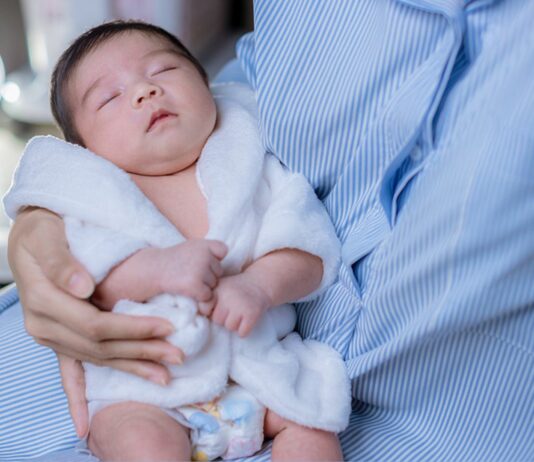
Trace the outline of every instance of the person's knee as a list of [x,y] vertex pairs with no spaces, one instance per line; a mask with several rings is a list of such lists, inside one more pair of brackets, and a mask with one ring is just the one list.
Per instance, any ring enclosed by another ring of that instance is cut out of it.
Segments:
[[291,426],[292,422],[285,419],[277,414],[273,411],[267,409],[265,414],[264,425],[264,433],[267,438],[272,438],[283,430],[289,426]]
[[328,433],[321,430],[303,426],[293,421],[284,418],[271,410],[267,410],[264,423],[264,432],[266,437],[272,438],[283,431],[288,432],[298,432],[315,433],[319,434],[324,433]]
[[121,403],[104,409],[95,415],[91,425],[89,437],[89,447],[93,453],[103,460],[176,460],[189,457],[190,451],[188,434],[184,428],[160,409],[155,407],[136,403]]

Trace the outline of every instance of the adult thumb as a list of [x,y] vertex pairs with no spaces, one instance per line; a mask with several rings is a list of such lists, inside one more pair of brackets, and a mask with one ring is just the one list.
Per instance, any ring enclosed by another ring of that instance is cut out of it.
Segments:
[[53,248],[49,248],[45,254],[35,255],[35,257],[44,274],[53,284],[74,296],[83,299],[88,298],[93,292],[95,288],[95,284],[92,278],[85,268],[74,258],[66,245],[58,245]]
[[92,279],[85,270],[78,268],[74,269],[73,267],[73,271],[70,277],[69,276],[67,287],[64,289],[71,294],[79,298],[84,299],[89,298],[94,291],[95,286]]

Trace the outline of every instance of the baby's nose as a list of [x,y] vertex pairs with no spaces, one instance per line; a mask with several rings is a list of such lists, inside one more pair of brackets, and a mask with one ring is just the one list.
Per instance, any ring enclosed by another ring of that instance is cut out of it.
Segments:
[[134,107],[138,107],[148,100],[154,97],[159,96],[162,92],[160,88],[156,85],[150,84],[139,84],[133,93],[132,104]]

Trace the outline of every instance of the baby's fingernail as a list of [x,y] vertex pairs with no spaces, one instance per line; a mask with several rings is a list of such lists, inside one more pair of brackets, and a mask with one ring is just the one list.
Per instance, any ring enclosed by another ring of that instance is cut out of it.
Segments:
[[154,336],[159,337],[165,337],[170,335],[174,333],[174,329],[172,326],[168,325],[159,325],[154,329],[153,334]]
[[80,274],[81,273],[75,272],[69,280],[69,291],[81,298],[86,298],[90,296],[92,291],[92,287],[90,283],[87,278]]

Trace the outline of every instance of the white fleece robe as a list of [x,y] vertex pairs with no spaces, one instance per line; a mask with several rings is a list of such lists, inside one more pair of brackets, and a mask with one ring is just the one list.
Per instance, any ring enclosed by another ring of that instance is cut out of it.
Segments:
[[[170,319],[177,331],[167,339],[188,355],[183,366],[169,366],[172,377],[171,383],[165,387],[114,369],[85,364],[88,400],[134,400],[169,408],[211,400],[223,391],[230,378],[251,392],[260,402],[280,415],[301,424],[330,431],[340,431],[347,426],[350,412],[350,388],[343,361],[337,352],[328,346],[315,341],[301,339],[299,335],[291,332],[296,322],[293,306],[286,305],[268,310],[250,335],[244,339],[216,325],[197,313],[196,302],[186,297],[162,294],[144,303],[120,300],[113,311],[137,315],[159,316]],[[206,238],[224,241],[230,250],[222,263],[225,274],[235,274],[249,263],[274,250],[285,248],[295,248],[319,256],[323,263],[323,277],[320,287],[302,300],[311,299],[323,291],[337,276],[340,246],[326,211],[303,176],[288,172],[273,155],[266,155],[258,134],[254,95],[246,86],[232,84],[212,87],[218,110],[218,126],[206,143],[197,166],[197,181],[206,199],[209,227]],[[23,206],[32,205],[50,209],[64,218],[70,250],[99,283],[113,267],[137,251],[148,246],[167,247],[183,242],[184,238],[145,196],[126,173],[111,163],[83,148],[49,136],[30,139],[15,174],[13,184],[4,199],[5,210],[12,219]]]

